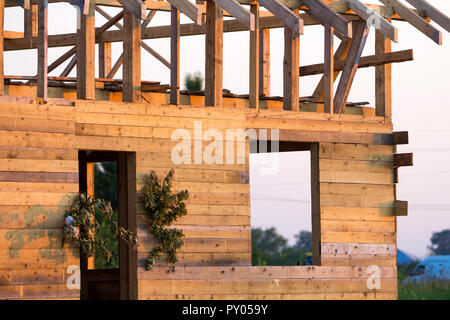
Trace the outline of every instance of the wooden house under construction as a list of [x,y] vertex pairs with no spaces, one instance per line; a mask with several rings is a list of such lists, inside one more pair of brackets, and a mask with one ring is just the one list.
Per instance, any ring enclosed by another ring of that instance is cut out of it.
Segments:
[[[396,234],[396,216],[407,215],[407,202],[396,198],[397,167],[412,165],[412,154],[396,154],[396,145],[408,143],[408,132],[393,132],[391,112],[391,64],[412,60],[412,50],[391,52],[391,41],[398,42],[397,28],[391,22],[408,23],[439,45],[443,35],[430,21],[450,32],[450,18],[423,0],[385,0],[379,5],[365,4],[359,0],[199,0],[195,3],[187,0],[0,0],[0,247],[0,299],[83,299],[98,298],[143,299],[397,299]],[[272,152],[271,142],[278,142],[278,152],[311,150],[311,175],[313,254],[313,266],[251,266],[249,152]],[[70,204],[67,195],[92,190],[92,163],[103,161],[117,162],[120,225],[137,233],[139,244],[136,250],[120,242],[120,268],[108,270],[91,269],[77,247],[67,243],[61,246],[65,211]],[[162,262],[149,271],[143,265],[153,240],[143,219],[144,209],[138,192],[142,176],[154,169],[162,177],[173,167],[175,171],[175,188],[189,190],[188,214],[176,222],[186,236],[174,273]],[[185,129],[202,150],[209,144],[193,132],[198,121],[204,131],[211,129],[221,132],[226,141],[226,129],[253,133],[242,140],[245,152],[232,154],[235,161],[193,161],[174,163],[171,152],[179,142],[173,139],[174,130]],[[249,95],[236,95],[222,88],[223,32],[249,32]],[[180,90],[180,37],[205,34],[205,91]],[[270,93],[270,28],[284,28],[283,97],[272,97]],[[48,9],[56,2],[67,2],[79,8],[77,33],[48,35]],[[324,64],[300,66],[299,49],[301,35],[312,25],[322,25],[324,32]],[[350,103],[347,99],[357,68],[374,67],[376,103],[372,106]],[[36,50],[38,71],[26,76],[8,75],[3,72],[3,51]],[[170,81],[168,85],[141,79],[141,59],[141,49],[146,50],[170,69]],[[24,8],[24,32],[3,29],[5,9],[15,6]],[[312,74],[324,74],[312,96],[299,97],[299,81]],[[142,40],[170,37],[170,59],[164,58]],[[170,25],[152,27],[149,23],[158,11],[171,11]],[[369,32],[375,32],[375,55],[361,56]],[[48,47],[67,47],[67,52],[54,61],[48,61]],[[111,45],[123,41],[123,53],[117,61],[111,61]],[[70,277],[77,274],[77,267],[81,276],[80,288],[73,287]],[[100,26],[94,22],[96,14],[107,18],[107,22]],[[65,69],[61,75],[48,75],[64,63]],[[115,16],[110,16],[108,7],[124,8]],[[188,16],[193,23],[180,24],[180,14]],[[269,149],[253,146],[268,141]],[[333,43],[336,36],[340,39],[336,49]],[[75,67],[77,77],[68,77]],[[116,74],[121,66],[122,79]]]

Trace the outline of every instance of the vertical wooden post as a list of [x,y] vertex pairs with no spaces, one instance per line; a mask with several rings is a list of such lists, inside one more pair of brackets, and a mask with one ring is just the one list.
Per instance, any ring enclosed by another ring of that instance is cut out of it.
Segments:
[[250,32],[250,55],[249,60],[250,64],[249,77],[249,108],[256,108],[257,113],[259,110],[259,74],[260,68],[259,66],[260,60],[259,56],[260,52],[259,46],[260,42],[259,39],[260,35],[259,28],[259,3],[255,3],[250,5],[250,13],[254,14],[255,20],[255,30]]
[[222,106],[223,88],[223,13],[222,9],[211,0],[206,0],[206,27],[205,64],[205,106]]
[[95,5],[94,1],[90,1],[89,6],[89,13],[86,15],[80,12],[78,12],[80,19],[80,24],[77,31],[78,35],[76,60],[77,66],[77,99],[84,99],[95,100]]
[[123,101],[128,102],[141,102],[141,24],[139,19],[126,9],[124,9],[123,24],[124,41],[123,42]]
[[0,0],[0,95],[4,95],[4,44],[4,14],[5,0]]
[[[286,110],[299,111],[299,44],[300,36],[296,34],[289,28],[285,26],[284,31],[285,45],[283,67],[283,109]],[[298,9],[294,11],[298,16]]]
[[[375,96],[376,112],[375,110],[377,116],[383,116],[388,119],[392,119],[392,97],[391,92],[392,88],[391,83],[391,64],[383,64],[385,65],[375,66]],[[391,52],[391,40],[387,38],[378,30],[376,30],[375,39],[375,54],[379,54]]]
[[24,37],[27,38],[32,37],[36,37],[38,33],[37,22],[37,5],[31,5],[31,9],[25,9],[24,12]]
[[170,96],[170,104],[177,105],[179,102],[180,73],[180,12],[175,6],[171,6],[171,31],[170,36],[171,42],[171,50],[170,73],[170,83],[171,87]]
[[48,76],[47,78],[48,70],[48,0],[40,0],[38,6],[38,55],[37,90],[37,97],[42,98],[44,102],[47,101],[48,90]]
[[334,94],[333,86],[334,82],[334,28],[330,26],[326,25],[325,27],[324,42],[324,95],[324,113],[332,113],[334,104],[333,100]]
[[[94,171],[94,163],[92,162],[87,162],[86,165],[86,195],[90,197],[94,197],[95,195]],[[87,264],[87,268],[90,270],[91,269],[95,269],[95,256],[93,256],[88,258]]]
[[320,202],[320,182],[319,157],[320,149],[319,143],[313,143],[310,150],[311,164],[311,194],[312,224],[312,260],[313,265],[321,265],[321,225]]
[[259,46],[259,91],[260,95],[266,96],[270,96],[270,29],[260,29]]
[[111,70],[111,57],[112,53],[111,46],[111,42],[105,42],[103,43],[99,43],[99,76],[100,78],[104,78],[108,75]]

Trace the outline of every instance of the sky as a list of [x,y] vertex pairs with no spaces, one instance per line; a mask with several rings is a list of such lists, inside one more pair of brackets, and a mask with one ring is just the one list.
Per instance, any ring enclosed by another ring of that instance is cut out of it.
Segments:
[[[409,145],[398,145],[398,152],[414,152],[414,166],[400,168],[397,189],[397,199],[409,201],[408,217],[398,217],[398,247],[408,253],[420,258],[428,254],[427,246],[433,232],[450,228],[450,58],[450,34],[432,22],[443,34],[443,45],[439,46],[406,22],[393,22],[399,33],[399,43],[393,43],[392,50],[414,49],[414,61],[394,64],[392,70],[393,123],[395,131],[409,131]],[[271,177],[258,175],[258,155],[250,155],[252,225],[264,227],[274,226],[293,243],[295,234],[300,230],[310,230],[309,152],[280,154],[280,171],[275,182]],[[248,73],[249,31],[224,34],[223,87],[239,94],[248,93]],[[204,35],[181,37],[181,76],[199,71],[204,75]],[[300,66],[323,62],[323,26],[308,26],[300,39]],[[76,9],[67,3],[49,4],[49,34],[71,33],[76,31]],[[271,95],[282,96],[283,29],[271,29]],[[34,75],[36,71],[36,50],[5,52],[5,75]],[[357,71],[349,98],[351,102],[368,101],[374,106],[374,68],[366,68]],[[142,79],[169,83],[169,69],[142,49]],[[19,8],[6,8],[5,30],[23,31],[23,10]],[[310,76],[300,78],[300,96],[312,95],[320,76]],[[170,56],[169,38],[144,41],[168,60]],[[149,26],[166,25],[170,22],[170,13],[158,12]],[[450,1],[427,0],[445,14],[450,15]],[[374,30],[371,29],[363,55],[374,55]],[[53,61],[70,48],[49,48],[49,62]],[[113,63],[121,53],[121,44],[115,43],[113,47]],[[97,13],[96,26],[101,25],[107,21]],[[64,63],[50,75],[58,75],[65,67]],[[192,23],[183,14],[180,23]],[[120,11],[114,8],[106,10],[112,15]],[[366,3],[379,3],[378,1],[366,0]],[[116,75],[121,76],[121,68]],[[335,47],[340,42],[336,39]]]

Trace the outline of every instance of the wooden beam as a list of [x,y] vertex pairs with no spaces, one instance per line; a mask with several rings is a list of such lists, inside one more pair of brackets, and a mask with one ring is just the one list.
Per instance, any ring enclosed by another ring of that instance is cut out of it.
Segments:
[[316,20],[320,21],[323,25],[327,25],[333,27],[335,31],[339,33],[343,36],[347,38],[352,38],[352,29],[350,21],[347,20],[341,16],[335,11],[331,8],[326,5],[322,0],[303,0],[303,3],[310,9],[310,13],[313,15]]
[[259,12],[259,4],[255,3],[250,5],[250,10],[253,15],[255,19],[255,23],[254,30],[250,30],[250,39],[249,72],[249,108],[255,108],[257,113],[259,112],[259,90],[260,88],[259,83],[260,77],[259,79],[260,65],[259,67],[260,59],[259,55],[260,51],[259,44],[260,46]]
[[[324,113],[333,113],[334,97],[334,88],[333,90],[334,82],[334,78],[333,76],[335,68],[334,63],[334,28],[329,25],[325,26],[324,43],[324,62],[323,66],[324,80]],[[300,75],[302,75],[301,67],[300,69]]]
[[[407,50],[404,50],[392,52],[381,53],[369,56],[361,57],[358,67],[359,68],[382,66],[388,64],[409,61],[413,60],[413,52],[412,48]],[[300,67],[300,77],[314,75],[318,74],[322,74],[324,69],[324,64],[314,64]],[[345,60],[340,60],[335,63],[334,67],[334,71],[342,71],[344,67]]]
[[30,9],[31,5],[31,1],[29,0],[14,0],[15,3],[20,6],[24,9]]
[[338,86],[335,96],[334,101],[334,113],[343,113],[345,108],[348,96],[359,62],[369,31],[370,26],[367,25],[365,21],[361,20],[353,22],[354,26],[354,34],[347,58],[345,62],[344,67]]
[[48,78],[47,80],[48,72],[48,4],[47,0],[40,0],[38,7],[38,54],[37,87],[37,97],[42,98],[44,102],[47,101],[48,93]]
[[170,83],[171,87],[170,94],[170,104],[176,105],[179,104],[180,75],[180,16],[180,12],[174,5],[171,9],[171,46],[170,77]]
[[[375,70],[375,104],[376,108],[375,112],[377,116],[383,116],[388,119],[392,119],[392,80],[391,69],[392,69],[390,64],[384,64],[376,67]],[[378,30],[376,30],[375,39],[375,55],[386,55],[391,53],[391,40],[387,38]],[[412,59],[412,49],[410,54]]]
[[254,14],[248,11],[240,5],[237,1],[233,0],[212,0],[217,4],[234,17],[251,31],[254,31],[255,25],[255,19]]
[[394,215],[397,216],[407,216],[408,214],[408,201],[405,201],[395,200],[394,207]]
[[123,31],[124,35],[123,48],[123,102],[141,102],[141,25],[140,20],[131,12],[125,9],[124,12],[124,20]]
[[270,96],[270,29],[264,29],[260,28],[260,18],[258,18],[258,27],[260,31],[259,38],[259,94],[263,96]]
[[450,18],[446,15],[440,11],[424,0],[405,0],[409,3],[415,7],[416,9],[424,11],[427,16],[433,21],[435,22],[443,28],[448,32],[450,32]]
[[110,71],[107,75],[106,78],[108,79],[112,79],[117,72],[119,68],[120,68],[123,63],[123,52],[119,57]]
[[3,50],[4,44],[4,20],[5,4],[4,0],[0,0],[0,95],[4,95],[5,92],[4,87],[4,48]]
[[296,14],[290,9],[288,7],[277,0],[259,0],[257,1],[284,23],[284,25],[293,31],[295,35],[299,35],[303,34],[303,20]]
[[77,70],[77,98],[82,99],[95,100],[95,33],[96,35],[95,26],[95,3],[91,0],[88,13],[87,15],[79,13],[80,27],[77,31],[79,36],[78,41],[76,58]]
[[393,156],[393,166],[396,167],[409,166],[413,166],[413,153],[395,153]]
[[408,131],[400,131],[398,132],[393,132],[393,144],[395,145],[404,144],[408,144],[409,142],[409,136]]
[[369,7],[358,0],[347,0],[349,7],[358,15],[370,25],[375,25],[375,28],[380,30],[385,36],[395,42],[398,42],[398,30],[390,23],[376,12]]
[[422,18],[400,2],[396,0],[379,0],[384,4],[393,8],[397,14],[398,14],[404,19],[436,43],[440,45],[442,44],[442,33]]
[[197,6],[189,1],[185,0],[167,0],[170,4],[174,6],[185,15],[195,23],[198,25],[202,25],[202,13]]
[[223,10],[213,1],[210,0],[206,2],[206,28],[205,63],[205,106],[214,106],[221,107],[222,105],[223,91]]
[[36,37],[37,35],[37,5],[32,5],[30,9],[25,9],[24,12],[24,36],[25,38]]
[[146,7],[144,3],[140,0],[118,0],[122,5],[124,9],[125,10],[131,13],[137,18],[140,20],[142,20],[146,18]]
[[[333,57],[335,65],[341,61],[345,61],[346,58],[350,47],[351,41],[351,39],[344,38],[341,42]],[[323,99],[324,95],[324,86],[325,78],[323,75],[317,86],[313,94],[314,97],[319,100]],[[333,78],[333,83],[335,82],[341,71],[334,71]],[[300,72],[300,76],[302,76],[302,72]],[[324,68],[320,68],[321,71]]]
[[107,74],[108,75],[111,70],[111,58],[112,52],[111,47],[111,43],[107,42],[103,43],[99,43],[99,78],[105,78]]
[[[60,77],[67,77],[76,65],[77,63],[77,58],[76,53],[63,71],[60,75]],[[77,76],[77,78],[77,83],[79,80]]]
[[[295,33],[291,28],[285,27],[284,30],[284,37],[285,43],[284,50],[283,73],[283,109],[286,110],[299,111],[299,48],[300,38],[299,34]],[[296,10],[297,14],[298,10]]]

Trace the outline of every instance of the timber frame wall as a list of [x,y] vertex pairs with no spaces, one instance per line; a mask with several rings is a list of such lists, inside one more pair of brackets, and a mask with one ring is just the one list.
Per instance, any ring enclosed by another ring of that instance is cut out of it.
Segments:
[[[67,243],[61,248],[64,211],[71,202],[66,194],[78,192],[78,150],[136,152],[137,189],[144,174],[154,169],[160,177],[175,167],[175,188],[189,190],[188,214],[177,223],[187,236],[175,272],[170,274],[163,263],[148,271],[144,269],[144,261],[153,244],[142,216],[144,207],[137,197],[138,269],[137,297],[144,299],[397,299],[396,242],[396,216],[407,214],[407,202],[396,200],[397,167],[412,164],[411,154],[396,154],[396,145],[407,143],[407,133],[392,132],[390,63],[411,60],[413,51],[390,53],[390,40],[397,41],[397,33],[390,20],[406,20],[440,45],[441,33],[429,24],[430,18],[449,31],[449,19],[422,0],[407,0],[419,10],[404,9],[397,0],[382,1],[386,6],[367,6],[357,0],[341,1],[282,1],[278,0],[240,1],[211,0],[194,5],[182,0],[158,1],[121,0],[117,2],[102,0],[93,2],[72,0],[81,9],[80,28],[74,35],[47,35],[47,1],[24,1],[26,28],[22,35],[1,29],[0,50],[38,49],[38,68],[36,76],[5,76],[0,60],[0,94],[8,94],[0,100],[0,299],[67,298],[79,299],[80,291],[67,288],[67,267],[80,265],[79,250]],[[247,138],[245,164],[173,164],[170,151],[178,143],[170,139],[174,129],[184,128],[192,133],[195,121],[202,121],[202,129],[279,129],[279,140],[286,143],[308,143],[312,145],[312,206],[314,266],[268,267],[251,267],[249,162],[249,142]],[[228,97],[222,93],[222,32],[250,30],[250,91],[247,97]],[[206,87],[203,97],[179,92],[179,35],[206,33]],[[268,65],[268,28],[285,27],[284,98],[280,101],[262,99],[270,96]],[[324,24],[325,40],[325,64],[300,67],[298,52],[303,25]],[[171,82],[166,93],[145,92],[152,84],[141,82],[140,46],[157,56],[171,69]],[[376,108],[355,106],[346,101],[357,68],[376,66]],[[380,29],[376,30],[376,56],[360,57],[370,27],[365,23],[374,13],[380,20]],[[96,30],[94,20],[95,5],[123,6],[125,10]],[[302,75],[324,73],[319,85],[311,97],[299,97],[299,80]],[[171,36],[171,58],[169,63],[141,40]],[[147,27],[156,10],[171,10],[171,27]],[[49,66],[47,59],[48,46],[75,46]],[[381,268],[380,289],[369,289],[367,282],[372,264]],[[113,66],[108,58],[111,42],[123,41],[123,55]],[[48,71],[71,58],[61,77],[48,77]],[[95,78],[94,44],[100,43],[99,78]],[[52,81],[77,83],[69,89],[49,86]],[[179,25],[180,11],[194,21],[194,25]],[[11,1],[0,1],[0,25],[3,21],[3,7],[17,5]],[[343,39],[338,49],[333,51],[333,33]],[[123,80],[111,79],[123,63]],[[105,31],[120,20],[124,20],[118,31]],[[102,86],[112,82],[121,90],[110,91]],[[78,78],[71,79],[67,76],[76,65]],[[333,84],[342,70],[342,75],[334,96]],[[223,21],[223,10],[237,20]],[[14,79],[32,81],[28,84],[11,83]],[[259,11],[262,5],[269,11]],[[36,28],[36,13],[40,18]]]

